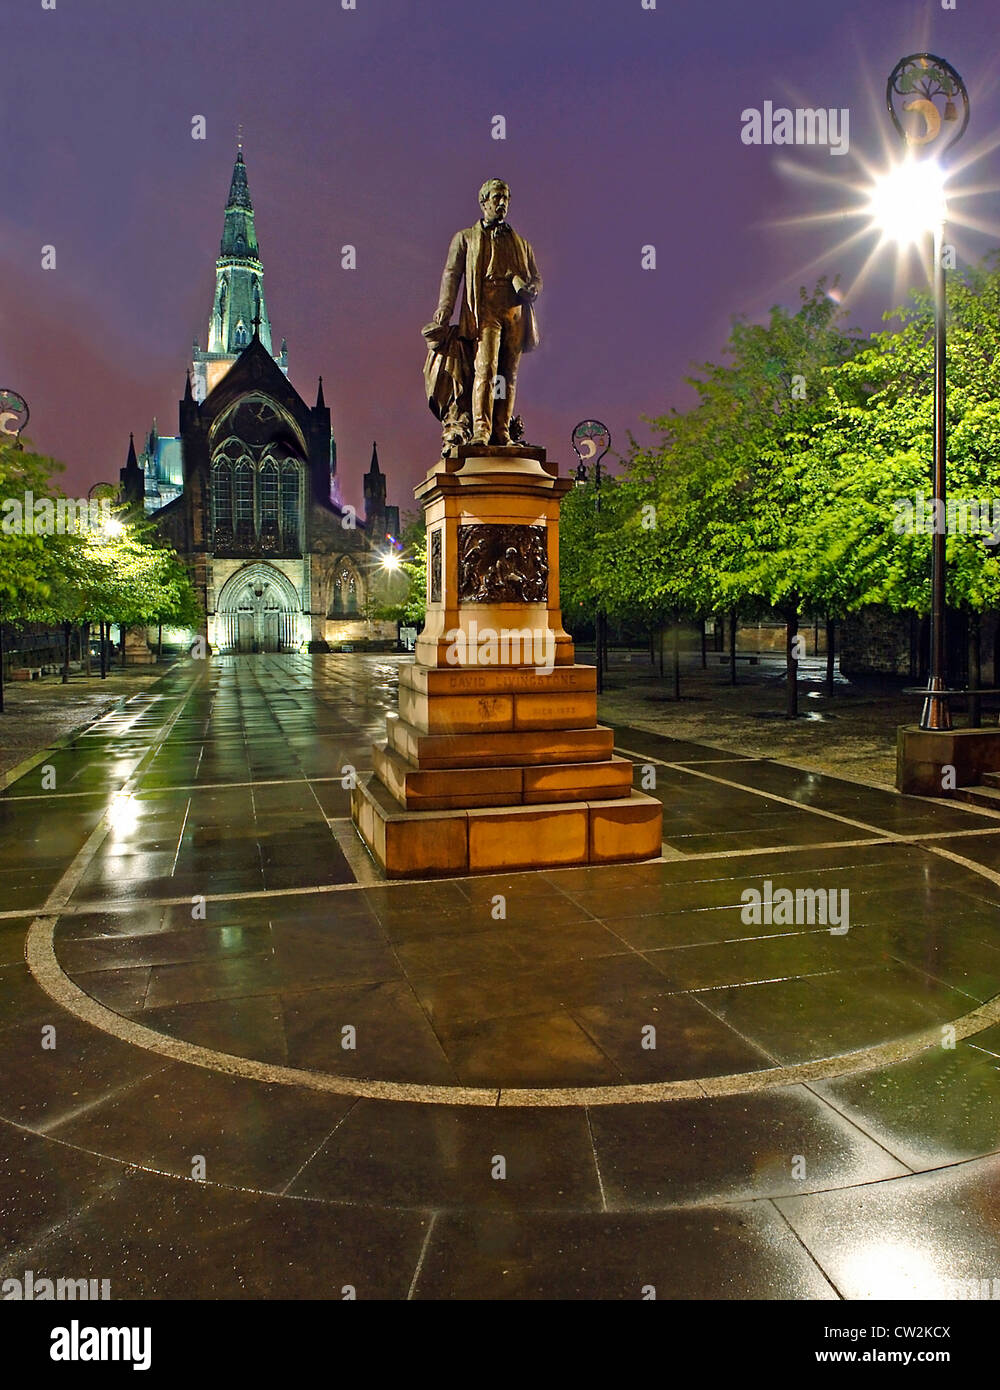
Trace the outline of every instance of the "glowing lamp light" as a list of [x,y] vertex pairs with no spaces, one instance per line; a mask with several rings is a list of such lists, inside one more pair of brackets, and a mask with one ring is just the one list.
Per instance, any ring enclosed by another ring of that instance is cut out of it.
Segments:
[[124,529],[123,524],[116,519],[112,518],[105,521],[102,527],[103,532],[106,537],[113,538],[120,536]]
[[389,571],[394,571],[398,569],[400,565],[400,560],[398,554],[393,551],[384,555],[381,562],[383,568]]
[[895,167],[876,181],[870,197],[870,210],[874,221],[882,231],[885,237],[903,245],[917,241],[925,234],[942,225],[948,216],[944,189],[945,175],[935,160],[910,158]]

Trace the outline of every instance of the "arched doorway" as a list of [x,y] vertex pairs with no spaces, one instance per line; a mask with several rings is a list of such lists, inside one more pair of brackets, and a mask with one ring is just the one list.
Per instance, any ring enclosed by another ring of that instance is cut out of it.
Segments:
[[266,564],[252,564],[241,569],[228,580],[221,591],[217,607],[217,649],[222,652],[252,653],[296,650],[302,641],[299,626],[301,607],[293,585],[281,572]]

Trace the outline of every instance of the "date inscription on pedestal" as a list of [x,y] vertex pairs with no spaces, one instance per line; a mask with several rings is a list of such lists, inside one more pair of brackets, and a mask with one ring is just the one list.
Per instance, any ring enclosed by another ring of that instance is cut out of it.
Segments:
[[545,527],[528,525],[473,524],[458,527],[459,575],[459,603],[543,603],[547,597],[548,568]]

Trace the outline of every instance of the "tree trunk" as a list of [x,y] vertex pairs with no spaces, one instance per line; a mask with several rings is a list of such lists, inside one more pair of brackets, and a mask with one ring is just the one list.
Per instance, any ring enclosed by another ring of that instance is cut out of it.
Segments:
[[[975,611],[969,618],[968,663],[969,667],[968,686],[970,691],[979,689],[981,685],[981,615]],[[969,727],[978,729],[981,725],[981,702],[979,696],[969,696],[968,707]]]
[[63,624],[63,650],[62,683],[69,683],[70,647],[71,642],[72,624],[66,620]]
[[659,630],[659,675],[662,680],[664,674],[664,629],[661,623]]
[[675,700],[680,701],[679,653],[680,649],[679,638],[679,614],[674,614],[673,641],[674,694]]
[[81,645],[84,673],[86,677],[90,677],[92,673],[91,666],[90,633],[90,624],[88,620],[81,625]]
[[798,633],[798,613],[793,613],[787,617],[786,624],[786,717],[795,719],[798,714],[798,691],[797,686],[798,664],[796,657],[796,640]]
[[0,714],[4,713],[4,626],[2,620],[0,620]]
[[99,625],[100,676],[102,680],[107,678],[107,650],[105,624],[104,620],[100,620]]
[[649,658],[651,667],[655,665],[655,630],[651,627],[649,634]]
[[707,640],[706,631],[706,621],[703,617],[701,620],[701,665],[702,669],[707,669],[707,649],[706,644]]
[[124,671],[125,666],[125,654],[126,632],[124,625],[119,623],[119,647],[120,665]]
[[836,620],[828,614],[826,620],[826,667],[825,692],[827,696],[832,697],[834,692],[835,664],[835,632]]
[[730,683],[733,687],[737,684],[736,663],[737,619],[737,613],[735,609],[730,611],[729,640]]
[[157,663],[162,662],[163,628],[162,622],[158,626],[157,660]]

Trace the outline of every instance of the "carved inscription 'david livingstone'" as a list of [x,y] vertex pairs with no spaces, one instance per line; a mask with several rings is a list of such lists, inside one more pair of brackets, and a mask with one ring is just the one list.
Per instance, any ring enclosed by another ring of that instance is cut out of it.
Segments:
[[474,524],[458,526],[459,573],[459,602],[498,603],[538,603],[547,600],[548,563],[546,549],[546,530],[545,526],[523,525]]

